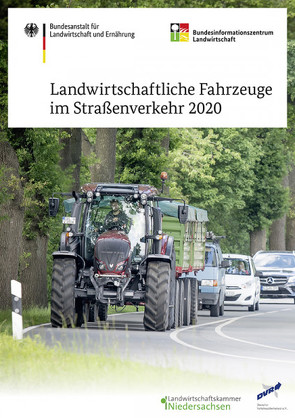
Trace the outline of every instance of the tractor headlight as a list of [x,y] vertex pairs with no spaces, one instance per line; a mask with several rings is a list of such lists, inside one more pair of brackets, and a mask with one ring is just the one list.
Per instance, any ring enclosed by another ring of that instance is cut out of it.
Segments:
[[116,267],[116,271],[119,272],[123,271],[125,268],[126,262],[124,261],[119,263],[118,263]]
[[105,271],[107,269],[105,264],[102,262],[101,261],[98,265],[98,269],[101,271]]
[[147,201],[147,195],[146,193],[142,193],[140,197],[141,203],[143,206],[146,205]]
[[93,192],[92,191],[88,191],[87,194],[87,202],[91,202],[93,198]]

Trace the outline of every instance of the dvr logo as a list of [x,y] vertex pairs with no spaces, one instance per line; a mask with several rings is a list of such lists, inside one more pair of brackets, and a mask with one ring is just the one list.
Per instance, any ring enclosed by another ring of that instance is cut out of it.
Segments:
[[276,391],[280,389],[281,385],[281,383],[279,382],[274,386],[268,386],[263,385],[264,389],[266,389],[266,390],[257,395],[257,400],[259,400],[264,397],[274,392],[276,397],[278,396],[276,392]]

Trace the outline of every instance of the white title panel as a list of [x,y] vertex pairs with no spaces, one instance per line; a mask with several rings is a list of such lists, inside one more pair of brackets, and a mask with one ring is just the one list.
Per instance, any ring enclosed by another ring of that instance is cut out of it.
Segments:
[[286,9],[83,9],[9,9],[9,127],[287,127],[287,64]]

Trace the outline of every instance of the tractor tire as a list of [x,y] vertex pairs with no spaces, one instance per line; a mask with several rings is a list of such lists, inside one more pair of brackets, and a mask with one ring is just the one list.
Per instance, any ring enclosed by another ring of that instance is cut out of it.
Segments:
[[173,249],[171,262],[170,277],[170,283],[169,304],[169,310],[168,327],[167,329],[169,330],[174,327],[175,321],[175,303],[176,283],[176,261],[175,252]]
[[150,261],[148,265],[146,280],[146,285],[145,308],[143,321],[145,330],[150,331],[164,331],[168,328],[169,312],[170,286],[170,264],[166,262],[156,261]]
[[107,321],[108,313],[108,304],[97,303],[97,315],[100,321]]
[[178,300],[179,306],[179,316],[178,314],[179,320],[178,318],[179,323],[179,327],[182,327],[184,323],[184,281],[185,280],[181,279],[179,281],[179,302]]
[[198,313],[198,282],[196,278],[191,278],[191,313],[190,324],[192,325],[196,325],[197,321]]
[[184,278],[184,300],[183,321],[183,325],[186,326],[190,325],[191,317],[191,282],[190,278],[186,278],[185,280]]
[[76,261],[72,258],[55,258],[53,264],[52,284],[51,301],[51,321],[52,327],[73,327],[75,324],[75,281],[77,272]]
[[95,322],[95,321],[97,317],[97,309],[95,304],[89,304],[88,309],[88,322]]
[[219,296],[216,304],[211,306],[210,311],[210,316],[213,317],[217,317],[219,316],[220,308],[220,296]]
[[81,299],[76,299],[75,303],[76,319],[76,324],[75,322],[76,327],[81,327],[85,321],[86,316],[85,315],[85,306],[82,302]]

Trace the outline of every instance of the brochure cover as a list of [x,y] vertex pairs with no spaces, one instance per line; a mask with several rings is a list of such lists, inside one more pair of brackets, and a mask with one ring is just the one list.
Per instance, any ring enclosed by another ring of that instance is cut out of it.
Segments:
[[[12,317],[12,328],[7,329],[3,318],[1,333],[1,402],[6,417],[105,414],[129,416],[175,415],[285,417],[294,416],[294,302],[295,298],[294,219],[294,148],[292,137],[294,118],[294,50],[292,24],[286,22],[293,12],[286,5],[246,2],[213,2],[141,4],[123,3],[67,5],[29,2],[8,8],[8,44],[5,37],[5,17],[1,45],[2,107],[0,149],[0,216],[1,312]],[[272,268],[267,263],[283,262]],[[268,250],[253,258],[258,250]]]

